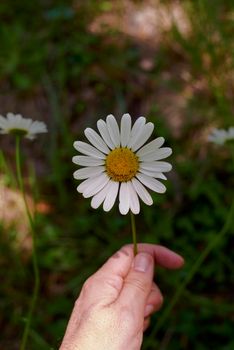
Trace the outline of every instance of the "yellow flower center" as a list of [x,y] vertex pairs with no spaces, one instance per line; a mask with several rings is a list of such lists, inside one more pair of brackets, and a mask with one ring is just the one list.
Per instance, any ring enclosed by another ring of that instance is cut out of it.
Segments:
[[106,159],[106,170],[108,175],[113,181],[122,182],[126,182],[132,179],[136,174],[139,168],[139,163],[138,158],[130,149],[121,147],[113,150],[109,153]]

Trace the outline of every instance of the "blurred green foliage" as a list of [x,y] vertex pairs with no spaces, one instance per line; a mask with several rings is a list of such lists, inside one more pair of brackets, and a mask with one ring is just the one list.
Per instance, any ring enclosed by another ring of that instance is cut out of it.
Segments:
[[[234,1],[209,0],[189,1],[162,1],[155,3],[172,13],[172,7],[176,2],[189,24],[188,34],[183,33],[175,20],[169,29],[162,31],[162,41],[152,43],[144,42],[127,34],[118,26],[105,25],[103,16],[112,15],[121,16],[121,8],[130,3],[141,12],[148,2],[128,1],[113,2],[88,0],[82,1],[15,0],[0,3],[0,77],[2,113],[19,111],[26,117],[45,120],[51,132],[32,145],[24,142],[25,170],[30,169],[30,162],[35,163],[36,174],[25,171],[35,199],[43,201],[49,208],[48,212],[42,210],[37,214],[38,250],[42,284],[30,339],[30,350],[58,349],[75,299],[84,281],[118,248],[131,240],[129,217],[122,217],[116,208],[109,213],[91,209],[89,200],[84,200],[75,190],[77,184],[71,179],[75,168],[70,161],[74,151],[72,145],[74,140],[81,137],[85,125],[94,126],[97,119],[111,113],[119,115],[128,110],[135,118],[142,113],[156,124],[155,135],[163,135],[174,151],[171,161],[175,168],[169,177],[167,195],[154,195],[154,207],[142,206],[141,214],[137,217],[138,241],[160,243],[180,252],[186,258],[186,264],[182,271],[173,272],[157,269],[157,280],[165,296],[165,306],[169,302],[177,288],[209,241],[213,239],[224,223],[234,192],[234,166],[227,151],[206,144],[206,129],[213,125],[228,126],[233,124],[233,63]],[[154,316],[146,336],[151,345],[143,348],[150,349],[230,350],[234,348],[232,291],[234,284],[232,252],[233,240],[233,229],[217,245],[187,288],[156,338],[150,334],[161,313]],[[19,234],[16,224],[6,226],[3,220],[0,226],[0,276],[1,280],[0,317],[1,338],[0,349],[18,349],[22,329],[32,287],[32,268],[30,258],[16,242]],[[3,183],[6,188],[16,189],[12,162],[7,163],[1,154],[0,163]],[[3,153],[9,161],[13,153],[12,141],[4,141],[1,137]],[[177,115],[181,124],[179,132],[175,135],[172,120]],[[101,31],[93,29],[98,17],[103,25]],[[142,62],[145,58],[150,59],[152,67],[146,69]],[[172,113],[165,118],[167,104],[172,104]],[[183,105],[177,103],[182,97]]]

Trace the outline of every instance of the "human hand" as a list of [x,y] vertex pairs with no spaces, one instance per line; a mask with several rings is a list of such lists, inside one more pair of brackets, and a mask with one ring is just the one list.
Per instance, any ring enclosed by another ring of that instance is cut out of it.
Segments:
[[182,257],[166,248],[161,246],[149,244],[138,244],[138,254],[134,257],[132,245],[124,246],[115,254],[95,273],[87,279],[75,304],[60,350],[139,350],[141,346],[143,338],[143,332],[147,327],[149,323],[149,316],[161,307],[163,300],[162,295],[158,287],[153,281],[154,269],[154,265],[159,265],[166,268],[175,269],[182,267],[184,261]]

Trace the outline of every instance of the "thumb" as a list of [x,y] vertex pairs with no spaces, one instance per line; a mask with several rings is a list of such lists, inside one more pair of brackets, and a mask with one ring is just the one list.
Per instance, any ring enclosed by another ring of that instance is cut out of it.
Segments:
[[125,278],[123,287],[118,299],[119,302],[128,306],[133,309],[138,310],[139,316],[144,315],[144,311],[146,303],[152,287],[153,276],[154,272],[154,261],[152,255],[145,253],[140,253],[135,256],[132,265],[127,276]]

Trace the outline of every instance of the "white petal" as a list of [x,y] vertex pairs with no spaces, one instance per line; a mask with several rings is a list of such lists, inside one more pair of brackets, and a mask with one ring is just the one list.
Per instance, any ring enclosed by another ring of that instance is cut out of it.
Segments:
[[75,141],[74,144],[74,148],[80,152],[80,153],[93,157],[101,159],[105,159],[106,157],[105,155],[92,146],[84,142],[80,141]]
[[44,129],[44,125],[45,127],[44,123],[37,121],[33,121],[35,122],[28,123],[28,127],[30,130],[30,132],[37,132],[37,130],[39,130]]
[[104,186],[107,182],[106,179],[108,179],[107,175],[104,173],[102,173],[102,174],[95,177],[93,177],[89,178],[84,181],[77,187],[77,191],[80,193],[82,193],[86,192],[86,193],[90,190],[100,185],[98,184],[104,183]]
[[223,145],[225,143],[226,139],[226,138],[219,137],[212,135],[211,135],[208,137],[208,141],[212,142],[218,145]]
[[134,215],[139,214],[140,210],[140,206],[138,197],[134,187],[131,181],[127,182],[127,184],[129,193],[130,203],[130,209]]
[[47,128],[46,124],[43,122],[39,121],[35,121],[31,123],[31,126],[29,122],[29,125],[27,126],[27,130],[28,129],[30,133],[35,133],[33,134],[40,133],[46,133],[48,131]]
[[215,128],[216,129],[213,129],[211,133],[208,137],[208,141],[210,141],[218,145],[223,145],[226,141],[228,138],[228,133],[227,131],[223,129],[219,129]]
[[138,137],[132,145],[131,149],[134,151],[136,151],[138,149],[148,140],[152,133],[154,129],[154,124],[152,123],[148,123],[142,127],[142,130]]
[[[14,115],[13,113],[7,113],[7,117],[10,122],[17,124],[17,123],[21,123],[23,119],[21,115],[19,114]],[[31,119],[28,120],[32,121]]]
[[[12,115],[11,118],[10,118],[14,127],[17,128],[25,130],[29,130],[32,123],[32,119],[27,119],[22,117],[22,116],[18,114],[13,117]],[[15,118],[14,121],[13,123],[13,118]]]
[[153,151],[144,155],[145,156],[140,156],[139,159],[141,161],[145,161],[147,162],[159,160],[169,157],[172,153],[172,149],[168,147],[162,147],[164,148],[156,149]]
[[100,191],[95,195],[93,197],[91,201],[91,206],[92,208],[97,209],[102,203],[104,201],[106,196],[109,191],[111,184],[111,179],[101,191]]
[[7,119],[9,120],[13,119],[14,121],[15,115],[12,113],[10,112],[6,114]]
[[139,150],[136,152],[137,156],[142,157],[146,154],[149,153],[156,151],[156,149],[157,149],[162,146],[165,140],[163,137],[159,137],[148,143]]
[[102,165],[106,162],[102,159],[99,159],[88,156],[75,156],[72,158],[72,162],[81,166],[97,166]]
[[98,134],[97,132],[90,128],[86,128],[84,132],[87,138],[94,147],[98,149],[102,152],[106,154],[108,154],[110,151],[106,144],[103,140]]
[[25,135],[26,138],[30,140],[34,140],[36,136],[36,135],[32,133],[28,133],[30,134]]
[[138,195],[144,203],[148,205],[152,205],[153,203],[152,197],[151,196],[144,186],[136,179],[134,177],[132,180],[132,183]]
[[234,138],[234,127],[229,127],[228,132],[228,138],[230,139]]
[[0,127],[2,128],[6,128],[7,126],[7,119],[0,115]]
[[105,187],[105,185],[109,182],[109,178],[104,172],[104,174],[102,173],[101,175],[93,179],[93,183],[87,188],[85,188],[84,192],[83,190],[83,194],[84,198],[88,198],[93,196],[96,194]]
[[9,126],[13,125],[17,126],[16,125],[18,126],[19,121],[20,123],[19,115],[15,115],[11,113],[7,113],[7,117],[8,123]]
[[140,181],[147,187],[154,191],[158,193],[165,193],[166,189],[166,188],[162,183],[155,179],[143,174],[138,173],[136,176],[138,179]]
[[112,149],[116,148],[115,147],[115,146],[110,137],[108,129],[106,124],[105,121],[100,119],[99,121],[98,119],[97,126],[99,131],[103,139],[108,146]]
[[154,162],[141,162],[140,165],[140,170],[142,169],[155,172],[168,172],[172,169],[172,165],[170,163],[161,161],[156,161]]
[[131,116],[128,114],[124,114],[121,120],[121,137],[120,135],[121,141],[121,145],[122,147],[126,147],[126,146],[129,141],[131,130]]
[[119,201],[119,209],[121,214],[126,215],[128,213],[130,206],[130,200],[129,196],[128,187],[126,182],[122,182],[120,185]]
[[160,179],[167,180],[167,178],[163,173],[159,172],[150,171],[142,169],[141,168],[139,172],[143,174],[147,175],[151,177]]
[[110,185],[109,190],[104,201],[103,206],[104,211],[108,212],[109,211],[111,210],[115,202],[118,192],[119,186],[119,182],[117,182],[110,180]]
[[75,179],[81,180],[84,179],[91,177],[94,177],[101,174],[105,169],[105,167],[103,166],[98,166],[96,167],[86,167],[75,171],[73,175]]
[[86,190],[93,182],[94,178],[92,177],[90,178],[89,178],[80,183],[78,187],[77,186],[77,190],[79,193],[83,193],[85,189]]
[[113,143],[116,146],[114,147],[119,147],[120,145],[120,134],[118,125],[116,120],[114,116],[112,115],[108,115],[106,119],[106,122],[109,134]]
[[144,117],[139,117],[134,124],[131,132],[129,141],[127,145],[128,148],[131,148],[135,141],[141,133],[142,132],[142,128],[145,124],[146,120]]

